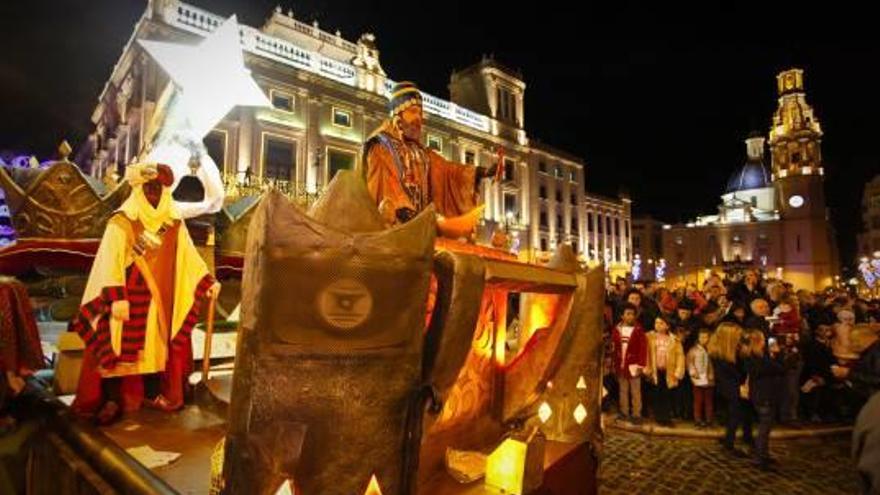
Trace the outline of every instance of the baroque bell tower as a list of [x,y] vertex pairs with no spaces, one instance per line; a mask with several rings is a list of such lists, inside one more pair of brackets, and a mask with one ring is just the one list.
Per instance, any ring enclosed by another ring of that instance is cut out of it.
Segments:
[[797,288],[821,289],[833,282],[833,275],[837,270],[832,227],[828,218],[824,190],[824,170],[821,149],[822,130],[820,124],[811,107],[806,101],[802,69],[790,69],[777,74],[778,107],[774,115],[769,135],[769,145],[771,153],[773,183],[776,190],[776,202],[782,225],[785,278],[793,282]]

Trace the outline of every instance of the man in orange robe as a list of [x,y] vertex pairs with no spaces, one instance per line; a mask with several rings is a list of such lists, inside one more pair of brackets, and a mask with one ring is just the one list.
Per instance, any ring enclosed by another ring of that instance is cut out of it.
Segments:
[[144,403],[163,410],[174,410],[182,407],[184,391],[192,365],[191,331],[198,319],[201,305],[219,292],[219,287],[198,253],[174,204],[169,187],[173,182],[173,173],[167,165],[130,165],[125,176],[132,187],[131,195],[109,219],[92,267],[79,312],[70,324],[70,330],[78,333],[85,343],[86,350],[73,410],[83,416],[94,416],[101,425],[115,420],[122,412],[135,410]]
[[386,222],[390,225],[406,222],[430,204],[434,205],[439,217],[457,217],[471,212],[477,207],[478,197],[477,186],[482,178],[494,176],[495,166],[489,169],[451,162],[424,146],[421,141],[423,118],[422,97],[417,87],[411,82],[401,82],[394,86],[389,103],[389,117],[365,143],[364,170],[368,188]]

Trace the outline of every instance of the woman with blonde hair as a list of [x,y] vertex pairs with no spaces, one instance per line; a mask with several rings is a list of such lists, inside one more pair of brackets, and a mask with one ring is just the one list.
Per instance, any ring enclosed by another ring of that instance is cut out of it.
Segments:
[[746,376],[741,361],[738,356],[740,350],[743,331],[741,327],[733,323],[725,322],[720,324],[710,339],[708,346],[708,352],[713,364],[716,387],[720,395],[727,404],[727,418],[725,435],[721,442],[724,449],[728,453],[742,457],[744,454],[734,448],[737,428],[742,424],[743,432],[743,440],[746,444],[753,445],[751,406],[740,397],[740,387],[745,381]]
[[780,344],[771,336],[765,343],[765,337],[760,330],[749,331],[746,337],[748,344],[743,346],[742,353],[748,372],[748,395],[758,414],[758,434],[753,452],[755,464],[763,470],[768,469],[771,461],[769,455],[769,442],[770,432],[778,404],[777,398],[780,394],[785,374],[785,369],[782,362]]

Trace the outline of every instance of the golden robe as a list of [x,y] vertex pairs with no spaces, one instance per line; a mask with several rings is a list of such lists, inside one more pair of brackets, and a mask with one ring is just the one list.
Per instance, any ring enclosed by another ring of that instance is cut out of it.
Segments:
[[367,187],[384,216],[386,208],[395,213],[403,207],[417,213],[433,203],[438,213],[445,217],[455,217],[473,211],[477,205],[476,182],[476,167],[449,161],[420,143],[403,140],[387,122],[365,143],[364,170]]

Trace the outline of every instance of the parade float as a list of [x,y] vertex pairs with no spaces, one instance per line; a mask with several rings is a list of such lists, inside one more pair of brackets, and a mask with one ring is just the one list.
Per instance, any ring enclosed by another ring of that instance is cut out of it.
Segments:
[[[596,493],[601,433],[602,313],[605,273],[601,266],[586,271],[569,246],[561,245],[547,265],[526,264],[501,247],[474,243],[478,207],[459,217],[449,217],[443,203],[425,203],[390,224],[365,172],[339,172],[319,199],[300,205],[274,190],[224,206],[223,181],[200,140],[216,121],[236,105],[263,105],[265,98],[243,68],[234,18],[196,47],[146,41],[142,47],[171,74],[140,161],[167,164],[173,172],[177,212],[185,220],[199,251],[225,285],[237,288],[219,315],[227,315],[240,300],[239,316],[230,320],[235,346],[218,356],[213,311],[209,309],[201,336],[190,343],[201,370],[189,379],[195,387],[185,406],[173,413],[139,410],[100,430],[80,420],[51,395],[38,393],[33,407],[47,418],[31,455],[29,485],[32,493],[92,493],[365,494]],[[18,242],[0,251],[4,272],[42,274],[49,284],[60,275],[85,278],[109,220],[133,190],[125,179],[104,192],[67,159],[68,150],[60,160],[30,174],[0,172]],[[224,60],[224,77],[205,78],[200,59]],[[88,354],[86,345],[64,349]],[[75,299],[82,289],[61,291]],[[197,194],[176,194],[190,186]],[[481,177],[465,172],[471,184]]]

